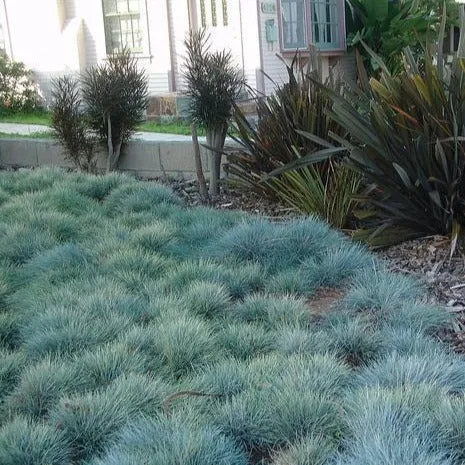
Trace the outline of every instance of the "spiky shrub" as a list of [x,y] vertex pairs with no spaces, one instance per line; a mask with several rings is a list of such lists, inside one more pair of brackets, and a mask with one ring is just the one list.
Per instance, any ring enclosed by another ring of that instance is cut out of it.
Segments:
[[69,444],[62,433],[53,426],[41,423],[35,423],[19,417],[4,426],[0,430],[0,462],[3,465],[61,465],[70,463],[70,451]]
[[189,98],[189,106],[190,118],[195,122],[205,127],[207,140],[212,160],[211,168],[210,191],[211,195],[218,195],[222,153],[228,128],[233,103],[237,100],[244,84],[244,79],[238,68],[234,66],[231,52],[226,50],[220,51],[211,51],[206,30],[191,31],[185,40],[186,56],[183,73],[186,83],[185,93]]
[[53,129],[56,137],[63,148],[65,157],[74,163],[77,168],[86,172],[94,172],[96,167],[95,150],[97,141],[94,134],[90,132],[82,106],[82,101],[79,88],[79,83],[70,76],[64,76],[56,79],[52,83],[53,88],[52,95],[54,101],[52,107],[51,126]]
[[[315,157],[310,166],[300,166],[300,160],[302,156],[312,157],[312,153],[318,151],[328,138],[330,132],[343,136],[342,128],[328,117],[326,112],[331,106],[331,101],[319,85],[322,81],[319,65],[315,60],[310,60],[309,65],[302,66],[298,53],[290,65],[286,64],[288,83],[281,85],[275,85],[275,92],[270,96],[255,95],[254,101],[257,107],[258,122],[255,126],[237,106],[234,113],[234,126],[238,134],[236,139],[242,149],[239,154],[232,154],[229,158],[228,170],[242,184],[269,195],[279,197],[291,206],[302,212],[315,214],[337,227],[343,227],[347,225],[354,203],[352,196],[360,190],[360,176],[341,165],[341,158],[327,159]],[[293,167],[270,179],[267,175],[278,169],[294,162]],[[338,92],[342,86],[338,81],[328,81],[324,84]],[[338,150],[329,149],[327,156]],[[309,138],[307,133],[312,133],[316,138]]]
[[450,66],[446,66],[441,51],[443,34],[440,34],[438,55],[433,59],[429,46],[416,60],[409,49],[404,54],[404,64],[400,74],[392,76],[381,62],[384,71],[379,79],[367,79],[360,66],[362,90],[353,90],[354,94],[344,97],[331,93],[334,103],[330,113],[332,119],[345,128],[349,136],[344,145],[349,151],[352,166],[363,174],[375,187],[368,192],[366,197],[369,207],[363,213],[364,225],[356,234],[357,238],[368,240],[372,245],[383,246],[411,238],[434,234],[446,235],[456,240],[465,224],[465,190],[464,186],[465,146],[463,139],[465,132],[465,91],[462,84],[465,72],[465,62],[461,49]]
[[117,166],[123,144],[127,142],[135,131],[137,125],[142,119],[148,104],[148,83],[146,74],[139,69],[137,59],[132,56],[129,50],[125,49],[119,53],[110,55],[105,63],[92,67],[85,71],[81,79],[83,99],[85,103],[91,127],[96,131],[101,141],[107,145],[108,153],[106,167],[108,173]]
[[2,112],[37,111],[43,109],[43,103],[39,94],[38,89],[32,80],[32,72],[25,67],[24,63],[10,60],[7,56],[0,56],[0,103]]

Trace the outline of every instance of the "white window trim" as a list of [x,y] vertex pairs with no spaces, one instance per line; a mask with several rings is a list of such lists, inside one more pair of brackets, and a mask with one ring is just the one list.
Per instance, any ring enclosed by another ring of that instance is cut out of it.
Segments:
[[112,45],[108,43],[109,35],[107,32],[107,18],[139,15],[140,30],[142,37],[142,45],[140,49],[136,49],[130,48],[131,53],[139,58],[151,58],[150,40],[148,22],[148,13],[147,0],[139,0],[139,4],[140,8],[139,12],[117,13],[105,13],[105,0],[102,0],[102,9],[105,43],[106,54],[109,55],[113,53],[110,49]]
[[323,54],[339,54],[346,50],[345,8],[345,4],[344,0],[337,0],[336,10],[339,16],[335,22],[338,24],[337,31],[339,41],[334,46],[315,43],[313,41],[313,24],[310,4],[312,0],[304,0],[304,9],[305,13],[303,19],[304,23],[305,39],[306,43],[304,47],[297,48],[284,46],[284,36],[283,15],[282,0],[278,0],[278,16],[279,34],[280,48],[282,53],[293,53],[297,50],[304,52],[310,52],[311,48],[316,49]]

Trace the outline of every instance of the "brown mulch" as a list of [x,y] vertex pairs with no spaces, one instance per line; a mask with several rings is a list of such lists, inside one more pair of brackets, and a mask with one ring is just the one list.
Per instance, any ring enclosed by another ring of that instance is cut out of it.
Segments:
[[[453,329],[441,334],[441,338],[451,343],[458,352],[465,353],[465,252],[459,250],[450,258],[450,243],[444,236],[433,236],[410,241],[381,250],[374,251],[385,260],[392,271],[408,275],[422,282],[427,290],[425,301],[431,304],[435,304],[445,307],[445,311],[453,313],[456,318]],[[259,215],[277,221],[298,216],[298,212],[275,200],[271,200],[253,191],[246,191],[231,187],[224,187],[218,197],[209,202],[209,206],[222,210],[240,210]],[[195,181],[172,180],[166,183],[191,206],[206,205],[200,198]],[[312,312],[319,313],[331,307],[341,296],[332,289],[322,289],[309,303]]]

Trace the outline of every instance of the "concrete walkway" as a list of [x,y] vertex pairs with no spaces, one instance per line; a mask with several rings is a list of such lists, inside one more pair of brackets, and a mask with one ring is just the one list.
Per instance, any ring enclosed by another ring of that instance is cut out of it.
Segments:
[[[51,131],[51,128],[43,125],[34,125],[10,123],[0,123],[0,132],[12,134],[27,135],[34,133],[47,132]],[[134,135],[134,139],[157,142],[191,142],[191,136],[159,133],[147,132],[139,132]],[[200,137],[199,140],[204,141],[205,138]]]

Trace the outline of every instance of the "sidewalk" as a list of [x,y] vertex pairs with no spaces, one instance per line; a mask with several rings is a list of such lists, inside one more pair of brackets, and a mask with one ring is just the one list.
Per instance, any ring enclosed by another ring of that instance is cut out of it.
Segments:
[[[34,125],[11,123],[0,123],[0,132],[13,134],[26,135],[43,132],[50,132],[51,128],[41,125]],[[191,142],[191,136],[159,133],[147,132],[139,132],[134,135],[134,139],[158,142]],[[203,141],[205,139],[200,136],[199,140]]]

